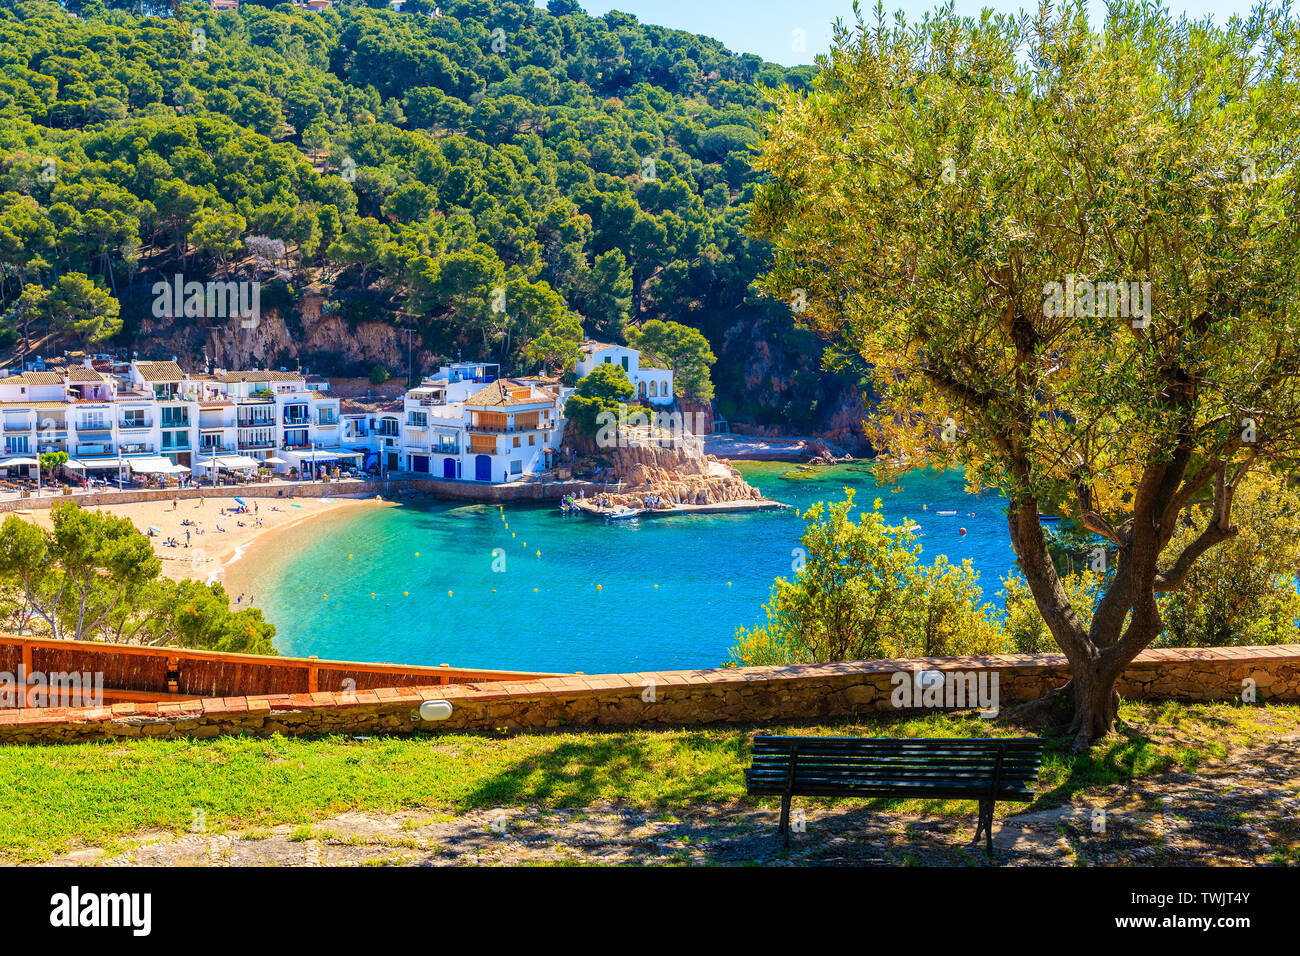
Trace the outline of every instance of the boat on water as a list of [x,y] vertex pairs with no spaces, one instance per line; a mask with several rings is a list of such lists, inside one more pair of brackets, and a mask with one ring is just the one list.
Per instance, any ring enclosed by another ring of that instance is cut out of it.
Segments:
[[647,509],[638,509],[627,506],[621,506],[605,513],[604,517],[608,520],[624,520],[634,518],[643,513]]

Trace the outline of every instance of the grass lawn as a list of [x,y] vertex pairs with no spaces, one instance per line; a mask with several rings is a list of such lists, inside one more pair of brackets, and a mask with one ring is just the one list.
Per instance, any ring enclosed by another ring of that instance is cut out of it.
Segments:
[[[495,807],[575,808],[606,799],[671,815],[689,814],[693,805],[773,805],[744,795],[742,769],[748,765],[748,741],[754,726],[699,729],[482,734],[438,733],[402,738],[226,738],[202,741],[143,740],[97,744],[0,747],[0,857],[11,862],[36,862],[79,845],[118,849],[122,837],[148,830],[186,831],[201,807],[208,831],[304,823],[345,811],[390,811],[419,808],[448,813]],[[1247,706],[1226,704],[1125,703],[1120,712],[1124,728],[1081,757],[1064,753],[1069,740],[1050,737],[1034,809],[1060,805],[1080,790],[1175,769],[1195,770],[1200,761],[1300,731],[1300,705]],[[861,736],[1015,736],[1019,733],[968,715],[933,714],[917,717],[866,719],[812,726],[765,726],[761,732]],[[874,801],[878,806],[970,815],[972,806],[966,801]],[[999,804],[998,813],[1021,812],[1025,806]]]

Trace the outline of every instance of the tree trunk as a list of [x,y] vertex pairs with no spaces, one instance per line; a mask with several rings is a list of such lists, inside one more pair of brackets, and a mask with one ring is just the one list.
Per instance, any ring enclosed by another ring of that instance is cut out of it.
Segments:
[[1118,713],[1120,698],[1115,688],[1115,677],[1106,675],[1094,667],[1087,667],[1074,674],[1071,683],[1073,695],[1073,713],[1069,728],[1074,737],[1072,748],[1073,752],[1081,752],[1113,729]]

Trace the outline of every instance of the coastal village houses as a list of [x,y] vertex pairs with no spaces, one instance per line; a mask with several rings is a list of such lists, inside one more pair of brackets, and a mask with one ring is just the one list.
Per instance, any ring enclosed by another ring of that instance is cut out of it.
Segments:
[[506,483],[550,470],[564,432],[563,404],[570,390],[551,380],[534,377],[501,378],[498,365],[487,363],[455,363],[428,377],[399,400],[374,406],[346,400],[342,408],[345,442],[375,450],[385,472],[402,470],[443,479]]
[[[0,377],[0,407],[4,442],[0,473],[35,475],[37,454],[66,451],[65,475],[93,480],[190,475],[203,482],[230,473],[311,474],[338,467],[387,474],[405,472],[437,479],[497,483],[524,480],[552,469],[564,434],[563,404],[571,390],[550,378],[501,376],[497,364],[460,362],[441,368],[397,400],[373,402],[331,396],[327,382],[285,369],[186,373],[175,360],[118,362],[101,357],[59,364],[36,361],[24,372]],[[671,373],[648,369],[638,381],[654,383],[657,398],[666,373],[671,396]],[[621,362],[630,351],[630,368],[638,369],[636,350],[623,350],[614,357]]]
[[31,469],[36,454],[65,451],[70,459],[62,468],[78,477],[97,478],[194,475],[201,478],[228,472],[311,470],[317,467],[361,465],[366,452],[340,446],[339,399],[310,387],[301,372],[248,371],[190,375],[174,361],[134,361],[127,363],[87,359],[78,364],[38,368],[0,378],[0,414],[3,418],[4,449],[0,469]]

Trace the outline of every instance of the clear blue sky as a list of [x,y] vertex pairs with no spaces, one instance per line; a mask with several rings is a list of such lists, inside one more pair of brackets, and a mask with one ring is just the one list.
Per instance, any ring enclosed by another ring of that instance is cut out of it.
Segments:
[[[811,63],[814,56],[830,47],[831,25],[837,17],[852,23],[852,0],[616,0],[578,0],[589,14],[599,16],[615,8],[635,15],[641,21],[714,37],[735,52],[754,53],[785,66]],[[1175,13],[1187,13],[1192,19],[1212,15],[1221,23],[1235,13],[1246,14],[1252,5],[1251,0],[1165,0]],[[1036,0],[1015,3],[1008,0],[956,0],[958,14],[973,15],[986,6],[1005,12],[1037,9]],[[889,14],[900,8],[911,21],[936,5],[934,0],[886,0],[885,7]],[[1099,0],[1089,0],[1093,18],[1104,18],[1105,5]],[[805,47],[802,53],[794,50],[794,30],[804,30]],[[861,0],[865,16],[874,7],[874,0]],[[545,8],[545,0],[537,0],[538,6]]]

